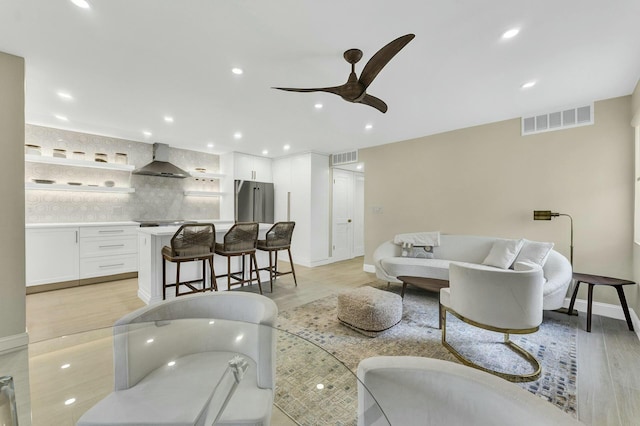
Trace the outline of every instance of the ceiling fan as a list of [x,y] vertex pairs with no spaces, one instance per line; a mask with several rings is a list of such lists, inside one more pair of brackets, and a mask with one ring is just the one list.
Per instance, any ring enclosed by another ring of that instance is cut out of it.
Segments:
[[378,74],[394,56],[412,40],[416,36],[413,34],[407,34],[392,41],[380,49],[367,63],[363,69],[359,79],[356,75],[355,70],[355,64],[362,58],[363,52],[358,49],[350,49],[344,52],[344,57],[347,62],[351,64],[351,72],[346,83],[339,86],[320,88],[294,88],[274,87],[274,89],[295,92],[326,92],[336,94],[342,97],[344,100],[355,103],[361,103],[376,108],[384,114],[388,108],[385,102],[380,99],[366,93],[366,90]]

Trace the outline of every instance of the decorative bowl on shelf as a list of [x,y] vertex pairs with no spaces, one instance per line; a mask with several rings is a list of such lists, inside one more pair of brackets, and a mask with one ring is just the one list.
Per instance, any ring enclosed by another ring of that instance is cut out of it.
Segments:
[[95,153],[95,162],[107,163],[107,154],[103,153]]
[[83,184],[80,182],[67,182],[68,185],[77,186],[79,186]]
[[42,184],[54,184],[55,182],[55,180],[39,179],[32,179],[35,183]]

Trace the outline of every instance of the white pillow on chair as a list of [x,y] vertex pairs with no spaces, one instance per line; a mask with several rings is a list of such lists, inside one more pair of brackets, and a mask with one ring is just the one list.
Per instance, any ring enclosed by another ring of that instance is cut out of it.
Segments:
[[524,243],[523,239],[516,240],[514,239],[496,239],[488,255],[481,264],[492,266],[503,269],[508,269],[516,259]]

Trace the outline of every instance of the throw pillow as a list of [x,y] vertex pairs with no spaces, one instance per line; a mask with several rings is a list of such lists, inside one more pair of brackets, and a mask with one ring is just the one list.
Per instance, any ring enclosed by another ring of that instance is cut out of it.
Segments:
[[482,263],[485,265],[492,266],[503,269],[507,269],[512,265],[524,243],[523,239],[518,240],[508,239],[497,239],[494,243],[488,255]]
[[540,242],[527,240],[525,239],[521,249],[514,262],[524,262],[533,263],[543,267],[555,243],[547,242]]
[[432,259],[434,258],[433,247],[434,246],[414,246],[411,251],[409,256],[413,258],[419,258]]

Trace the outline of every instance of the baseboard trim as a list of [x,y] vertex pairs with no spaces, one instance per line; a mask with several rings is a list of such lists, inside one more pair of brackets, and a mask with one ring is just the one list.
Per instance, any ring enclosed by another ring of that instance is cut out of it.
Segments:
[[18,334],[4,337],[0,338],[0,355],[20,349],[27,348],[29,340],[28,332]]
[[363,264],[363,271],[366,272],[371,273],[375,273],[375,265],[367,264]]
[[[592,302],[592,314],[594,314],[610,318],[626,321],[622,307],[617,305],[599,302]],[[635,333],[640,341],[640,319],[633,308],[629,308],[630,315],[635,332]],[[585,313],[587,312],[587,300],[581,299],[576,299],[575,302],[574,307],[577,311]],[[570,298],[565,298],[563,306],[567,309],[570,303]]]

